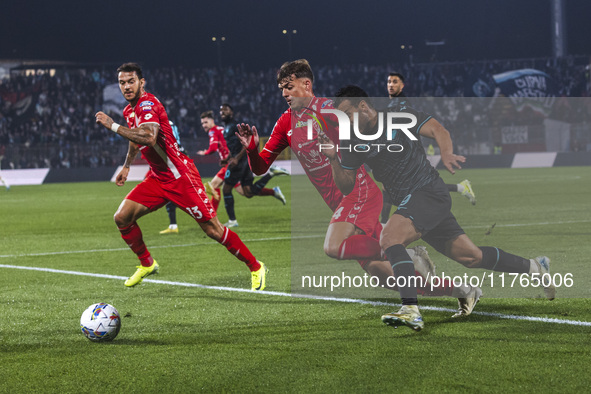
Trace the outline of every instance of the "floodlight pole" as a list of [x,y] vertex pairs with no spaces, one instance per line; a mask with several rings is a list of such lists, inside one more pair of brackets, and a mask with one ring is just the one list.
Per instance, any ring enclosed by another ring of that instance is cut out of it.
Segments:
[[564,4],[564,0],[551,0],[552,10],[551,14],[552,20],[551,26],[552,30],[552,52],[554,57],[564,57],[566,54],[566,36]]

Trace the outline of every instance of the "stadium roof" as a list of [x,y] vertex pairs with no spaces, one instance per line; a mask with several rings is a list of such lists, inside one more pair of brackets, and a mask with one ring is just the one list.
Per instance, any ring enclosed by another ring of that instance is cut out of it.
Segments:
[[[302,1],[295,3],[275,0],[198,2],[183,0],[172,2],[145,0],[141,2],[70,2],[56,0],[32,5],[27,2],[5,2],[0,13],[0,59],[45,59],[89,63],[136,61],[146,64],[211,66],[243,64],[261,66],[276,66],[289,59],[306,57],[316,64],[396,62],[400,60],[429,61],[433,58],[446,61],[504,58],[544,57],[552,55],[551,0],[439,1],[376,0],[368,4],[350,0]],[[564,0],[566,19],[567,54],[591,54],[591,25],[585,20],[591,13],[591,3],[587,0]],[[429,46],[425,42],[445,42],[445,46]],[[213,41],[211,37],[223,37],[227,39]]]

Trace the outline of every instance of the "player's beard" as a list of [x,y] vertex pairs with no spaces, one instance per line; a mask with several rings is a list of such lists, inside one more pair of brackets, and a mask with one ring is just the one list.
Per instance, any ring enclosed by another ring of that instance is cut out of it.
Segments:
[[137,103],[141,95],[141,87],[137,87],[139,88],[135,91],[132,91],[133,95],[134,96],[130,99],[127,98],[124,93],[124,97],[130,104]]

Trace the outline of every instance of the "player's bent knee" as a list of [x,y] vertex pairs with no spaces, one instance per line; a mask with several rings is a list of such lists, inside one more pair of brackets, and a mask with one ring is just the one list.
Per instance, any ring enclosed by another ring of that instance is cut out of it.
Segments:
[[127,215],[122,214],[119,210],[114,214],[113,218],[117,226],[117,227],[122,228],[126,227],[132,224],[131,218]]
[[324,251],[326,255],[330,257],[335,259],[339,259],[340,254],[339,250],[339,246],[330,243],[324,245]]
[[455,259],[453,259],[467,268],[478,268],[482,259],[476,256],[463,256]]

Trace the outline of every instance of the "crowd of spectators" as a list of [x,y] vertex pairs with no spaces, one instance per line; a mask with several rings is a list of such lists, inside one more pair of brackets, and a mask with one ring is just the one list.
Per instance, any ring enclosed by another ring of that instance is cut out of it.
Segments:
[[[57,70],[54,76],[42,72],[27,76],[15,74],[0,82],[0,153],[0,168],[65,168],[114,166],[123,162],[128,145],[123,139],[94,123],[94,112],[103,109],[103,88],[116,82],[116,73],[110,69],[71,69]],[[180,67],[145,70],[146,88],[162,100],[170,117],[179,127],[183,144],[188,147],[190,155],[207,144],[207,138],[200,126],[200,113],[211,109],[216,113],[222,102],[233,105],[238,121],[256,125],[262,135],[269,135],[275,121],[287,107],[277,88],[275,69],[251,71],[241,67],[195,69]],[[528,68],[538,69],[550,75],[556,83],[559,97],[588,97],[591,90],[588,59],[563,58],[559,59],[535,59],[456,63],[365,65],[336,65],[315,67],[315,91],[317,95],[331,96],[343,85],[353,83],[363,87],[373,96],[386,96],[386,75],[393,70],[406,76],[405,94],[410,97],[460,97],[473,96],[472,85],[476,80],[491,81],[492,75],[509,70]],[[431,110],[442,122],[451,127],[469,117],[468,124],[478,125],[481,120],[479,115],[470,115],[475,106],[473,101],[437,100]],[[453,136],[458,147],[467,146],[466,141],[477,137],[468,130]],[[579,109],[567,104],[570,119],[589,113],[585,108]],[[111,114],[119,123],[123,121],[119,111]]]

